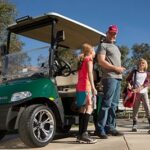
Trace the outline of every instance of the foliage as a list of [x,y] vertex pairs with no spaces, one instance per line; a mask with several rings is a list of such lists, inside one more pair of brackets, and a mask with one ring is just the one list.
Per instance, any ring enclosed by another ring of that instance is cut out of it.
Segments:
[[[15,19],[16,15],[17,15],[15,6],[8,1],[3,1],[1,0],[0,3],[0,45],[5,43],[6,45],[7,37],[7,30],[6,30],[8,26],[9,25],[13,23]],[[21,43],[16,35],[12,35],[11,38],[10,52],[17,51],[19,51],[21,49],[22,45],[22,43]]]
[[149,56],[150,52],[150,45],[146,43],[142,43],[140,44],[134,44],[132,48],[133,56],[131,57],[132,61],[132,64],[136,64],[138,59],[141,58],[143,58],[147,60],[149,68],[148,66],[148,71],[150,68],[150,54]]
[[14,19],[15,19],[16,13],[15,6],[11,4],[6,1],[0,1],[0,40],[1,44],[6,42],[7,38],[7,33],[6,29],[9,24],[13,23]]
[[[122,46],[118,46],[121,53],[121,57],[122,65],[123,66],[128,70],[130,67],[131,60],[129,54],[130,51],[129,48],[123,45]],[[121,91],[123,91],[126,85],[126,78],[127,74],[126,71],[123,75],[123,79],[121,83],[122,88]]]
[[62,48],[58,50],[58,56],[62,58],[64,60],[68,62],[71,66],[72,70],[76,70],[77,68],[77,60],[78,60],[76,55],[75,55],[73,50],[68,49],[64,49]]
[[[17,14],[16,13],[16,9],[14,5],[8,1],[6,0],[0,0],[0,45],[5,44],[6,44],[7,40],[7,29],[8,25],[12,24],[14,21]],[[23,44],[24,43],[21,43],[16,35],[12,35],[11,37],[10,52],[10,53],[16,51],[20,51]],[[0,68],[1,66],[1,55],[0,57]]]
[[123,66],[126,68],[128,68],[130,66],[130,62],[129,53],[130,52],[128,47],[123,45],[122,46],[118,46],[121,53],[121,57],[122,65]]

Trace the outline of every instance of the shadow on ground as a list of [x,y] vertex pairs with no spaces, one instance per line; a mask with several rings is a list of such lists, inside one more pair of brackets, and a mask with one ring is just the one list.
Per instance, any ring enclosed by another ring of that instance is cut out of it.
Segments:
[[[0,142],[0,149],[31,149],[28,147],[23,143],[19,137],[20,136],[16,133],[14,134],[9,134],[4,137]],[[75,138],[77,134],[77,131],[71,130],[70,132],[66,134],[59,133],[58,132],[54,138],[53,143],[61,143],[61,142],[63,143],[64,141],[57,141],[57,140],[66,138],[70,137],[74,137]],[[75,141],[73,142],[69,141],[71,142],[68,142],[68,144],[73,144],[77,143]]]

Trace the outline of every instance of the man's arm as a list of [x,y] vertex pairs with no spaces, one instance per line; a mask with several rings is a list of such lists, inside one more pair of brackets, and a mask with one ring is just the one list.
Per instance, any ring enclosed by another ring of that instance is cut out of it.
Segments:
[[115,66],[112,64],[111,64],[107,61],[106,60],[106,55],[100,54],[98,54],[98,59],[97,57],[98,61],[98,64],[102,67],[108,70],[111,70],[112,71],[120,74],[121,73],[125,70],[125,68],[121,66]]

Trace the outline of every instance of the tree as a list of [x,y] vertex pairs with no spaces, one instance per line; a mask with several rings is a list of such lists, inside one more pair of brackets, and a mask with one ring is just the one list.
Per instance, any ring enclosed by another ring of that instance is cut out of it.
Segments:
[[127,46],[121,45],[123,46],[118,46],[120,50],[121,54],[122,67],[123,66],[127,68],[129,67],[130,63],[129,49]]
[[149,56],[150,52],[150,45],[146,43],[142,43],[140,44],[134,44],[132,48],[133,56],[131,57],[132,61],[132,64],[136,64],[136,63],[139,58],[143,58],[147,60],[149,68],[148,66],[148,71],[150,68],[150,54]]
[[[7,30],[6,30],[8,26],[9,25],[13,23],[16,17],[16,15],[17,15],[15,6],[8,1],[7,0],[3,1],[5,0],[0,0],[0,45],[5,43],[6,45],[7,37]],[[22,43],[21,43],[16,35],[12,35],[11,39],[10,52],[13,51],[19,51],[21,49],[22,45]]]
[[0,44],[5,43],[7,39],[7,29],[6,31],[7,26],[13,22],[16,15],[16,13],[15,6],[11,4],[6,1],[2,1],[2,0],[0,2]]
[[58,52],[58,56],[69,63],[70,64],[73,71],[77,70],[77,60],[78,62],[77,56],[76,56],[74,51],[70,49],[64,48],[60,48]]
[[[130,67],[131,61],[129,53],[130,53],[130,49],[126,46],[122,45],[123,46],[118,46],[121,53],[121,58],[122,66],[123,66],[128,70]],[[127,73],[126,71],[123,75],[123,79],[121,83],[122,90],[120,91],[123,91],[126,85],[126,77]]]
[[[8,25],[13,23],[17,14],[16,11],[15,5],[14,5],[7,0],[0,0],[0,45],[2,44],[6,44],[7,38],[7,30],[6,30]],[[11,40],[10,48],[10,52],[16,51],[20,51],[23,44],[23,43],[19,41],[18,37],[16,35],[12,35]],[[1,55],[0,57],[0,68],[1,66]]]

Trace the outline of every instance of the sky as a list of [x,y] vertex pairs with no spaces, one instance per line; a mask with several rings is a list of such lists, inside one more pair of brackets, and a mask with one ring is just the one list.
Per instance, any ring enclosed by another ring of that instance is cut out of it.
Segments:
[[45,13],[51,12],[55,12],[60,13],[60,14],[80,22],[92,27],[100,31],[105,33],[108,27],[109,26],[113,24],[117,25],[119,29],[119,31],[117,39],[117,45],[121,46],[122,45],[126,46],[130,48],[135,44],[147,43],[150,44],[150,0],[10,0],[16,7],[18,14],[17,18],[28,15],[34,17],[42,15]]

